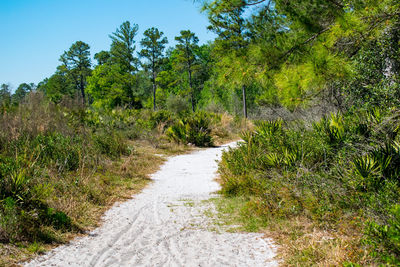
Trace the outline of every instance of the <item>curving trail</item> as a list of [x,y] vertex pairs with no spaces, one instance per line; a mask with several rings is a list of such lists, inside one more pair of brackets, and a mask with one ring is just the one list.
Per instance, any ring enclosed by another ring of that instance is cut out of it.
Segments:
[[177,156],[169,158],[159,171],[152,176],[154,183],[130,200],[113,207],[105,214],[103,225],[90,233],[87,237],[76,239],[67,245],[61,246],[46,254],[26,264],[26,266],[199,266],[278,266],[278,262],[274,259],[275,253],[275,248],[271,241],[263,238],[261,234],[235,233],[218,232],[208,230],[210,219],[204,215],[204,207],[198,205],[203,200],[209,199],[212,193],[218,190],[219,186],[214,180],[217,167],[216,161],[220,158],[222,152],[228,145],[217,148],[211,148],[197,151],[191,154]]

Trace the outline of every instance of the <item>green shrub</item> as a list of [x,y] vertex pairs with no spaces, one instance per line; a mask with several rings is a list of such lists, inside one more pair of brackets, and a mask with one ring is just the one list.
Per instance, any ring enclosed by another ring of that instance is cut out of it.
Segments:
[[129,151],[126,143],[122,137],[121,135],[114,131],[110,131],[105,130],[94,133],[92,138],[94,143],[95,148],[102,154],[106,155],[112,158],[117,158],[121,156],[122,155],[127,155]]
[[[219,167],[222,184],[222,193],[231,196],[250,196],[258,199],[258,210],[265,215],[265,221],[275,216],[287,218],[294,216],[305,216],[314,222],[317,227],[336,229],[349,217],[358,218],[371,218],[369,222],[364,219],[364,224],[360,224],[358,230],[366,229],[366,239],[371,247],[376,262],[393,265],[398,264],[399,257],[400,193],[399,187],[400,167],[400,147],[398,137],[399,119],[396,111],[386,112],[377,109],[355,116],[351,114],[333,114],[313,123],[313,128],[305,127],[302,122],[288,124],[281,121],[258,121],[254,130],[245,132],[241,135],[243,141],[235,148],[224,152]],[[388,212],[388,207],[395,207]]]
[[181,114],[189,111],[190,107],[189,104],[189,100],[186,98],[172,94],[170,94],[166,101],[167,110],[171,111],[177,114]]
[[68,229],[71,225],[71,220],[65,213],[61,211],[57,211],[52,208],[47,208],[42,211],[41,217],[42,221],[44,221],[48,224],[53,226],[57,229]]
[[283,129],[282,127],[283,123],[283,119],[276,119],[278,120],[260,121],[256,121],[255,124],[257,127],[255,132],[263,138],[268,138],[275,137],[276,135],[281,133]]
[[[32,194],[35,193],[33,186],[36,184],[36,179],[40,174],[36,166],[37,158],[35,153],[30,154],[26,153],[15,156],[16,158],[0,156],[0,200],[11,198],[21,204],[28,205],[32,199],[41,199],[42,196]],[[40,194],[45,192],[36,192]]]
[[164,110],[159,110],[161,111],[157,111],[151,114],[150,120],[153,124],[153,127],[155,127],[159,124],[161,123],[165,123],[167,124],[173,121],[173,115],[171,112]]
[[400,266],[400,205],[395,205],[388,211],[388,217],[390,218],[386,224],[379,224],[375,222],[369,222],[367,227],[366,236],[365,240],[367,244],[372,246],[373,255],[380,258],[387,264],[394,266]]
[[342,144],[345,138],[345,127],[343,117],[340,113],[334,114],[333,112],[330,117],[331,118],[327,118],[325,115],[320,121],[321,122],[314,122],[313,125],[315,130],[322,136],[326,139],[329,144],[336,147]]
[[108,111],[102,110],[86,109],[75,102],[70,105],[63,103],[56,105],[49,103],[40,95],[34,95],[30,99],[4,114],[0,114],[0,184],[0,241],[13,243],[21,241],[38,242],[59,242],[60,232],[77,230],[76,225],[82,223],[80,216],[85,217],[89,205],[102,206],[108,201],[102,190],[108,186],[108,181],[97,180],[98,172],[102,172],[107,165],[118,160],[121,155],[128,155],[127,137],[133,138],[143,136],[142,132],[149,132],[160,124],[169,123],[174,119],[170,112],[161,111],[156,113],[143,111],[118,109]]
[[0,240],[9,240],[11,241],[16,240],[20,237],[22,232],[18,210],[16,206],[16,202],[11,196],[1,200],[0,221]]
[[58,133],[51,133],[44,135],[39,135],[32,140],[30,146],[33,147],[38,147],[40,151],[39,158],[39,163],[43,165],[50,164],[54,164],[59,172],[76,170],[79,166],[81,150],[81,141],[76,138],[72,138],[68,136],[64,136]]
[[186,118],[181,120],[174,124],[166,130],[166,135],[172,140],[179,143],[189,144],[193,144],[200,147],[211,146],[213,145],[210,126],[211,122],[211,117],[209,114],[202,112],[197,112]]

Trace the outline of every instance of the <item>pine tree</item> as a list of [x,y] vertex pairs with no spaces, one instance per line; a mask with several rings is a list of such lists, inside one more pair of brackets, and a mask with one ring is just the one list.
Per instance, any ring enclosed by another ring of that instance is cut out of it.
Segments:
[[153,109],[156,110],[156,92],[157,88],[156,79],[158,72],[159,72],[163,57],[163,52],[168,41],[166,37],[163,37],[163,32],[161,32],[155,27],[148,29],[144,32],[144,37],[141,41],[141,46],[144,48],[140,51],[139,55],[147,60],[147,62],[143,64],[145,68],[149,70],[152,76],[153,94]]

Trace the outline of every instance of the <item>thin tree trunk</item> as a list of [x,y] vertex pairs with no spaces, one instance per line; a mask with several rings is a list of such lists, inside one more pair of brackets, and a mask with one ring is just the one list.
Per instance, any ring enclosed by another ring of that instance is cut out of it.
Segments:
[[152,74],[153,92],[153,110],[156,111],[156,92],[157,88],[156,81],[156,57],[153,49],[152,56]]
[[190,86],[191,100],[192,109],[193,113],[195,111],[194,98],[194,94],[192,82],[192,73],[190,67],[189,69],[189,84]]
[[243,110],[244,118],[248,119],[247,118],[247,109],[246,94],[246,88],[244,84],[242,87],[243,103]]
[[189,53],[189,49],[187,45],[186,44],[186,49],[187,63],[189,79],[190,90],[191,98],[192,111],[194,112],[195,111],[194,98],[194,94],[192,80],[192,71],[191,67],[192,65],[190,61]]
[[152,78],[153,82],[153,110],[156,111],[156,93],[157,85],[156,87],[155,75],[153,71],[153,80]]
[[80,88],[82,97],[83,105],[87,104],[86,103],[84,85],[83,77],[81,75],[80,80]]

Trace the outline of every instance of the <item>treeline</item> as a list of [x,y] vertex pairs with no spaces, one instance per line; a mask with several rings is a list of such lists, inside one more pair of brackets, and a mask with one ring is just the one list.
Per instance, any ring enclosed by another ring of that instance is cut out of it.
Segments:
[[398,77],[398,38],[399,26],[398,3],[391,1],[378,2],[370,1],[317,1],[305,0],[293,2],[283,1],[222,0],[218,1],[203,1],[203,11],[208,17],[210,22],[209,29],[218,35],[214,41],[198,46],[199,40],[191,30],[182,31],[175,39],[178,44],[167,49],[168,41],[162,32],[155,28],[146,29],[142,40],[137,40],[138,25],[126,21],[110,35],[112,42],[109,51],[100,51],[94,55],[95,65],[91,61],[89,45],[81,41],[75,43],[59,57],[61,63],[54,74],[37,85],[25,84],[19,86],[12,101],[8,85],[2,85],[0,100],[3,107],[15,103],[31,90],[41,91],[54,102],[59,102],[65,96],[80,97],[85,104],[108,109],[118,107],[165,109],[206,109],[216,111],[225,110],[235,114],[247,114],[247,108],[252,115],[261,114],[267,110],[302,111],[319,105],[322,109],[347,111],[355,107],[366,107],[386,105],[398,105],[399,94]]
[[9,85],[3,84],[0,93],[0,102],[3,109],[17,104],[31,91],[40,91],[54,103],[59,103],[64,97],[79,98],[84,105],[91,105],[96,108],[111,109],[118,107],[139,109],[141,108],[164,109],[168,107],[173,111],[190,109],[194,112],[198,105],[203,85],[210,77],[211,62],[210,45],[198,45],[199,41],[198,37],[189,30],[184,30],[175,38],[177,45],[166,50],[168,41],[164,34],[156,28],[147,29],[144,33],[144,37],[140,42],[141,49],[136,49],[136,39],[139,26],[126,21],[110,36],[112,43],[109,51],[100,51],[94,55],[96,65],[91,62],[90,46],[84,42],[80,41],[75,42],[70,48],[61,55],[59,60],[61,63],[54,74],[50,77],[45,79],[36,86],[32,84],[21,84],[15,92],[11,94]]

